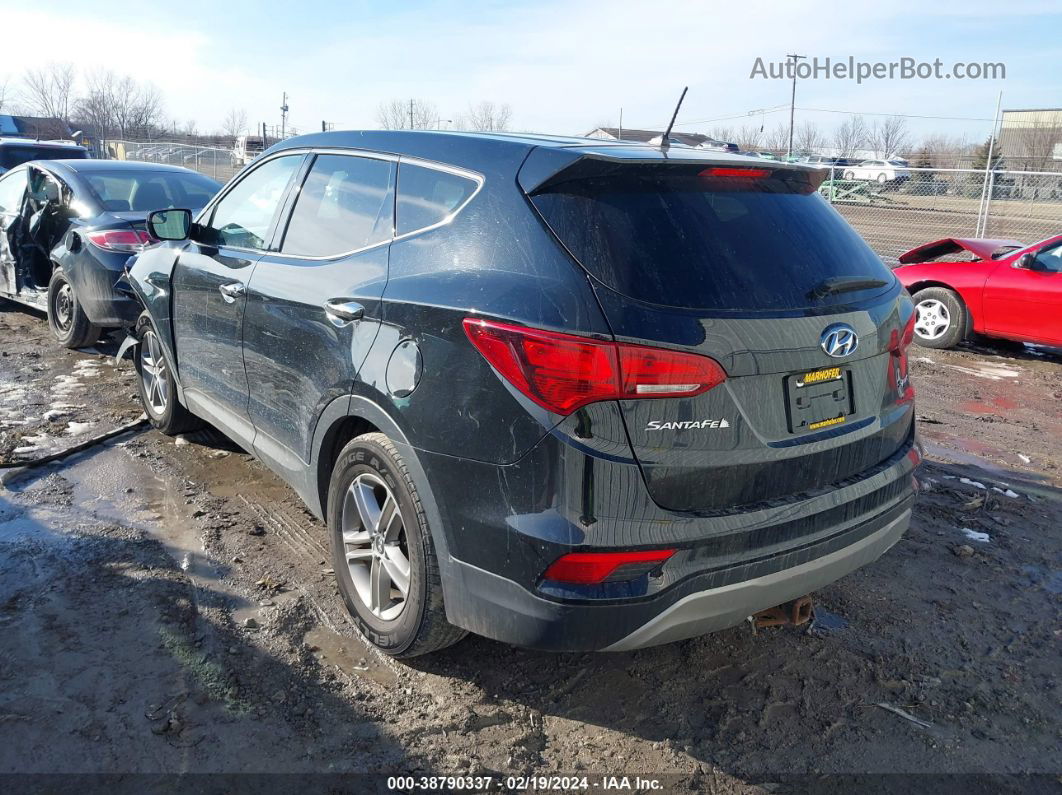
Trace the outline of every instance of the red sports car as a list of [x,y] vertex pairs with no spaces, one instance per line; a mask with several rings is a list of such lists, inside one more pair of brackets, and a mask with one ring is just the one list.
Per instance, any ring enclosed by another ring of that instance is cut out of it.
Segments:
[[902,255],[894,272],[915,299],[916,307],[915,340],[924,347],[950,348],[973,332],[1023,342],[1062,345],[1062,234],[1029,246],[1010,240],[948,238],[923,245]]

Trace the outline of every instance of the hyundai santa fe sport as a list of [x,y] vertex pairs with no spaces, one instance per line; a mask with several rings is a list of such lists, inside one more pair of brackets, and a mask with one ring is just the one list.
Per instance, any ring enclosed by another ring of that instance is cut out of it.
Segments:
[[323,133],[293,138],[271,147],[197,215],[174,209],[153,213],[148,223],[161,244],[136,255],[125,279],[145,309],[121,352],[132,350],[144,407],[155,428],[173,434],[207,420],[279,473],[327,525],[339,591],[365,637],[389,655],[412,656],[448,646],[469,631],[517,645],[556,650],[627,650],[671,641],[738,624],[753,613],[801,597],[878,558],[908,527],[919,460],[907,358],[915,317],[910,299],[893,275],[816,191],[822,172],[804,165],[757,162],[726,153],[549,137],[399,131]]

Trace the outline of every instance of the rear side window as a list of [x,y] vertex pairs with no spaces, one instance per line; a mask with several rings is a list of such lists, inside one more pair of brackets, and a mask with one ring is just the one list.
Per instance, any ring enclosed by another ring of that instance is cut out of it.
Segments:
[[320,155],[316,159],[298,196],[281,249],[285,253],[316,257],[335,256],[388,240],[392,237],[394,211],[393,180],[394,162],[385,160],[345,155]]
[[549,226],[586,270],[613,290],[635,299],[661,305],[714,310],[791,310],[842,303],[863,298],[888,287],[823,295],[815,290],[829,280],[866,279],[893,285],[893,275],[850,226],[807,183],[771,178],[716,178],[703,176],[699,171],[667,174],[659,168],[642,170],[631,166],[625,174],[575,179],[537,193],[531,199]]
[[402,163],[399,168],[396,234],[402,235],[439,224],[458,211],[475,192],[479,184],[476,180],[446,171],[406,163]]

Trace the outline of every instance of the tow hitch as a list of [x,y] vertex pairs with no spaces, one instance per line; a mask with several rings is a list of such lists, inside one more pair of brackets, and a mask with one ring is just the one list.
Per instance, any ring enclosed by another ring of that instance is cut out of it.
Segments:
[[799,626],[808,622],[813,614],[813,603],[810,595],[806,595],[777,606],[760,611],[749,617],[755,629],[788,625]]

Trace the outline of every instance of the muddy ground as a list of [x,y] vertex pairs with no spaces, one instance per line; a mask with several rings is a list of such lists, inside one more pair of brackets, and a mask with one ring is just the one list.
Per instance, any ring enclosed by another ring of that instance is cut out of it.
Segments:
[[[440,654],[403,664],[382,658],[359,641],[336,596],[323,527],[272,474],[217,434],[203,433],[175,441],[148,430],[129,433],[69,459],[15,476],[0,494],[0,773],[321,772],[372,774],[359,782],[382,787],[387,773],[655,775],[668,790],[778,791],[777,781],[799,789],[827,774],[927,773],[1052,774],[1048,779],[997,778],[1000,789],[1057,786],[1062,766],[1062,610],[1062,356],[1018,347],[979,347],[952,352],[916,351],[919,426],[930,451],[911,532],[881,560],[816,594],[817,618],[811,626],[753,631],[745,627],[637,653],[557,655],[521,650],[473,637]],[[137,417],[132,369],[112,367],[115,339],[87,351],[69,352],[52,344],[42,318],[5,304],[0,307],[0,462],[33,458]]]

